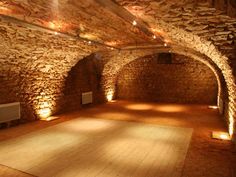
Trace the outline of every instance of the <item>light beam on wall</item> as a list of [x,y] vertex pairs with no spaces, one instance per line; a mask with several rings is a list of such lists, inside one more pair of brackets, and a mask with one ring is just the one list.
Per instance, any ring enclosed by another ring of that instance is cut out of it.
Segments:
[[234,118],[232,114],[230,114],[229,117],[229,133],[230,137],[232,137],[234,132]]
[[49,94],[44,92],[41,92],[40,95],[38,95],[36,99],[37,99],[37,104],[35,106],[36,113],[40,119],[40,120],[44,120],[49,121],[54,119],[56,119],[51,117],[51,116],[53,113],[54,108],[53,105],[55,105],[54,101],[50,98],[53,97]]
[[8,7],[1,6],[1,3],[0,6],[0,13],[3,14],[7,15],[8,14],[12,12],[11,9],[7,8]]
[[106,98],[108,102],[111,102],[113,100],[114,92],[113,90],[109,90],[106,95]]

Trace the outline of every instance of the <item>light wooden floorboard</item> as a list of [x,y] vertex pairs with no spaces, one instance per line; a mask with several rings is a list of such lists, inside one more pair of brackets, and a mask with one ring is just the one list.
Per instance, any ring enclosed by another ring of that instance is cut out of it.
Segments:
[[31,133],[9,140],[0,142],[0,163],[9,167],[23,171],[36,176],[45,177],[138,177],[180,177],[181,172],[192,133],[192,129],[153,125],[149,124],[136,123],[107,120],[87,119],[76,119],[69,121],[38,131]]

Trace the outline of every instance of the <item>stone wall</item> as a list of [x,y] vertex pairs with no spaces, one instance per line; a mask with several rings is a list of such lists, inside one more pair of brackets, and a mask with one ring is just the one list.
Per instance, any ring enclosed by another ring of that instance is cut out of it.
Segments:
[[31,120],[48,115],[54,114],[62,109],[63,104],[62,100],[65,81],[71,68],[80,60],[94,52],[102,48],[73,38],[57,35],[23,26],[19,24],[13,23],[0,18],[0,87],[0,103],[21,102],[22,114],[23,119]]
[[236,17],[236,1],[234,0],[208,0],[208,1],[210,4],[212,6],[219,10],[223,11],[228,15],[232,17]]
[[159,55],[154,55],[140,58],[132,62],[127,65],[119,72],[117,82],[117,98],[124,99],[129,99],[145,101],[154,101],[161,102],[182,103],[207,104],[212,104],[216,105],[217,99],[217,82],[214,73],[205,65],[199,62],[189,58],[179,55],[173,55],[172,64],[158,64],[157,59]]

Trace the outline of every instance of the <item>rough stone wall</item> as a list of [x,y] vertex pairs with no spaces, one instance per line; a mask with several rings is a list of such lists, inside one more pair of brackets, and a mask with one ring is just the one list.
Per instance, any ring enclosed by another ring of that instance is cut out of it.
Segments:
[[16,101],[21,102],[23,119],[27,119],[32,120],[37,118],[41,114],[52,114],[59,111],[62,105],[59,102],[63,96],[63,91],[66,77],[72,66],[73,66],[80,60],[94,52],[101,49],[101,48],[78,40],[48,33],[24,27],[4,20],[5,19],[0,18],[0,84],[0,103],[6,103]]
[[153,55],[142,58],[140,58],[130,63],[123,68],[119,73],[117,77],[117,88],[116,97],[122,99],[128,99],[146,101],[152,101],[174,103],[182,103],[205,104],[216,104],[217,100],[217,82],[215,76],[211,70],[205,65],[199,62],[183,56],[179,55],[175,55],[172,60],[172,64],[157,64],[157,55]]

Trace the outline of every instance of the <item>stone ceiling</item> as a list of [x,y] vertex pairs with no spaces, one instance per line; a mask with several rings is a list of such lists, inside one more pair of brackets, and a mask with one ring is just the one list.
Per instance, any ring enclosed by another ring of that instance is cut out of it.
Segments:
[[158,43],[155,41],[140,30],[132,25],[132,20],[131,22],[118,16],[110,11],[110,10],[102,6],[94,0],[79,1],[75,0],[2,0],[0,3],[0,14],[9,16],[35,24],[58,31],[69,33],[86,39],[103,43],[116,47],[126,45],[140,43],[138,44],[149,43]]
[[[235,39],[235,19],[225,16],[222,11],[218,11],[214,8],[210,8],[208,3],[204,2],[204,0],[160,0],[156,1],[152,0],[117,0],[113,1],[107,0],[88,0],[84,1],[72,0],[2,0],[0,3],[0,14],[9,16],[34,24],[58,31],[64,32],[90,40],[102,43],[115,47],[119,47],[143,45],[152,44],[150,45],[164,44],[159,41],[154,39],[146,34],[139,28],[140,24],[134,27],[129,17],[121,17],[115,13],[110,6],[106,4],[112,3],[126,10],[133,19],[144,21],[149,31],[162,39],[162,42],[172,42],[165,29],[157,28],[156,22],[163,21],[174,26],[207,38],[215,42],[217,46],[224,44],[223,50],[233,50],[233,47],[228,47]],[[105,4],[106,6],[101,6],[101,2]],[[214,36],[217,31],[219,35]]]

